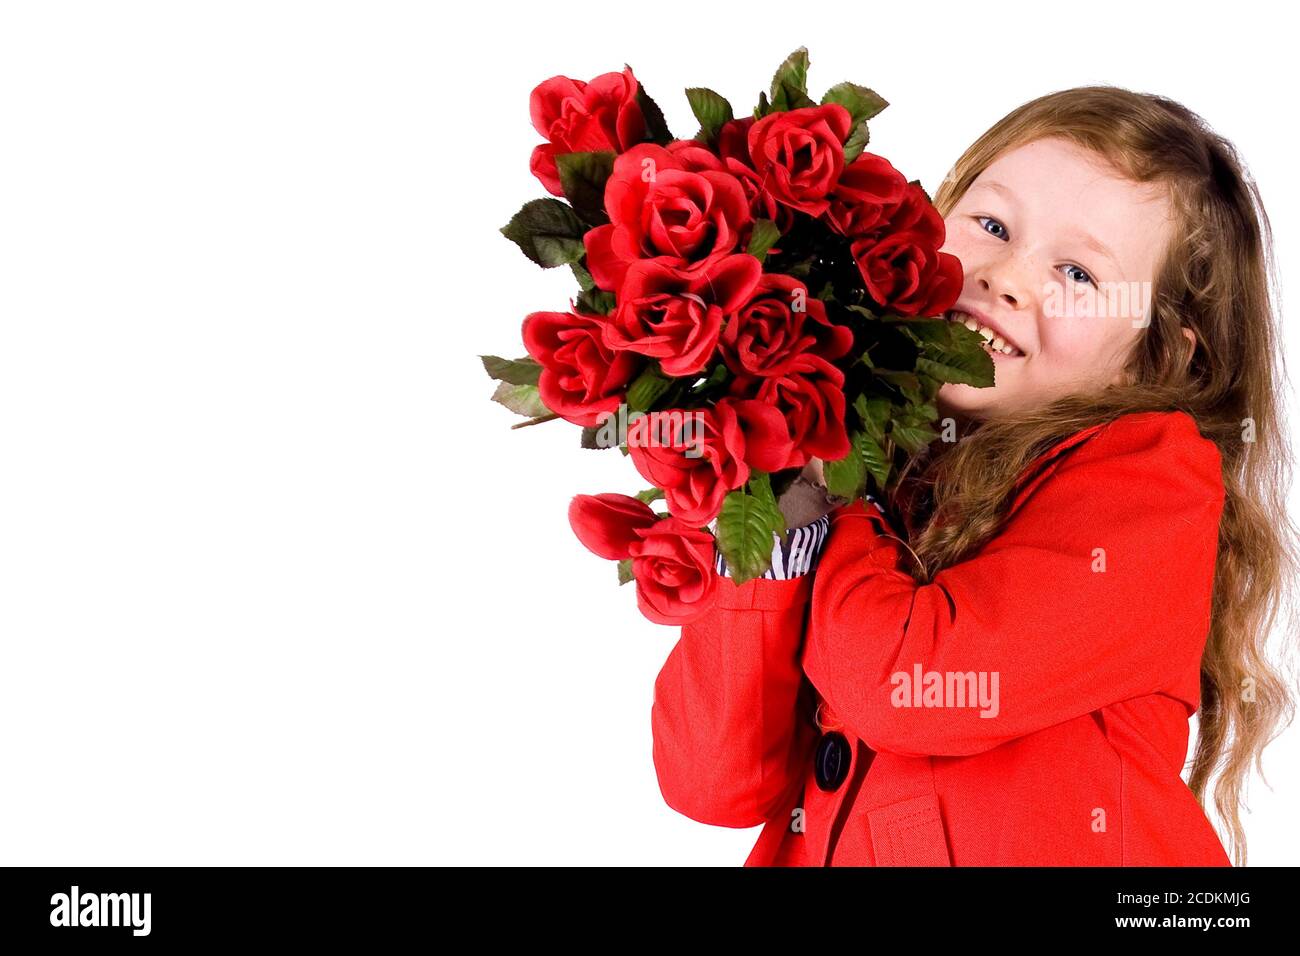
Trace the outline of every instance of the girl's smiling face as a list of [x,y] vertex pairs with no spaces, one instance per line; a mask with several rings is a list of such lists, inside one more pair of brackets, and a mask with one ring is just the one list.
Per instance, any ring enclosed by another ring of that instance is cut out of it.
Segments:
[[1130,348],[1144,331],[1155,274],[1172,231],[1171,207],[1163,190],[1126,180],[1088,151],[1067,140],[1051,136],[1008,150],[982,171],[947,216],[944,251],[957,256],[964,266],[963,290],[955,308],[996,332],[1015,355],[993,350],[995,385],[985,388],[945,383],[937,397],[941,416],[982,419],[1035,407],[1071,392],[1097,390],[1119,379]]

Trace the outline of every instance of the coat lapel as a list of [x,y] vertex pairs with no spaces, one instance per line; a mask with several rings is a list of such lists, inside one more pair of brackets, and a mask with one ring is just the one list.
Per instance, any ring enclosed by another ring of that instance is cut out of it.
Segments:
[[1059,441],[1037,457],[1023,469],[1018,479],[1010,512],[1014,512],[1035,488],[1051,474],[1060,462],[1060,455],[1098,433],[1109,423],[1103,422],[1083,429],[1068,437]]

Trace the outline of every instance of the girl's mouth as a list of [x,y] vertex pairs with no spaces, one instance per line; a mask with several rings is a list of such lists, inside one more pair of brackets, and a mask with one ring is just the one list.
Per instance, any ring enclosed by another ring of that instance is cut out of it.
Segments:
[[946,313],[944,317],[951,321],[960,322],[970,329],[979,333],[985,340],[985,347],[994,357],[1023,357],[1024,353],[1010,343],[1005,340],[993,330],[980,324],[975,318],[967,313],[954,309]]

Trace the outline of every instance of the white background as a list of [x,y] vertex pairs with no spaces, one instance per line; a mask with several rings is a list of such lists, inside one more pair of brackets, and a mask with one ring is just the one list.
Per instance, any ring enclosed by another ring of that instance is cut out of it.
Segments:
[[[531,310],[562,310],[576,288],[567,270],[539,271],[496,231],[524,201],[546,194],[530,175],[529,90],[555,73],[583,79],[631,65],[679,137],[695,134],[683,87],[713,86],[745,113],[789,51],[809,46],[813,95],[846,78],[877,89],[892,104],[872,125],[872,146],[932,192],[965,145],[1018,103],[1054,89],[1102,81],[1170,95],[1198,111],[1238,145],[1263,190],[1283,263],[1297,252],[1294,118],[1294,53],[1277,4],[946,4],[554,4],[226,3],[4,4],[0,33],[0,864],[740,864],[759,833],[698,825],[662,803],[651,759],[651,685],[678,632],[644,620],[610,565],[580,547],[565,519],[572,494],[639,490],[644,484],[621,455],[579,451],[576,428],[561,421],[513,432],[476,355],[521,356],[520,321]],[[1254,780],[1247,823],[1252,864],[1300,864],[1300,731],[1293,727],[1266,752],[1269,787]]]

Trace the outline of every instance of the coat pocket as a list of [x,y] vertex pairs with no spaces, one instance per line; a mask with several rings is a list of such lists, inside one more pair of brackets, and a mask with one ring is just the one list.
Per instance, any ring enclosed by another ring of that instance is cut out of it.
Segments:
[[877,866],[952,866],[951,857],[936,795],[932,793],[900,801],[869,812],[868,817],[873,849]]

